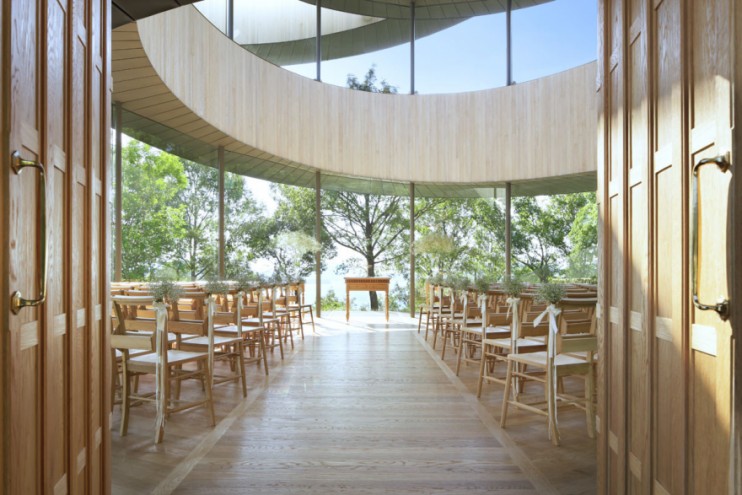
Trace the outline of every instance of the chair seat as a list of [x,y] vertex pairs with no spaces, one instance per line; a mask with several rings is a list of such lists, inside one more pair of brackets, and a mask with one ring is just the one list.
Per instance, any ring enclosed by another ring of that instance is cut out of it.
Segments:
[[[225,336],[238,336],[238,329],[237,325],[227,325],[219,327],[215,327],[214,330],[215,334],[222,334]],[[263,327],[257,326],[243,326],[242,330],[243,334],[247,333],[251,333],[263,330]]]
[[[214,344],[215,346],[235,344],[240,342],[240,339],[237,337],[218,336],[214,335]],[[183,342],[183,343],[188,345],[205,346],[209,346],[209,340],[208,336],[202,336]]]
[[[167,356],[168,364],[182,364],[208,358],[208,353],[202,352],[195,352],[175,350],[167,350]],[[147,354],[135,357],[129,359],[129,363],[141,365],[155,365],[157,361],[157,357],[156,353],[149,353]]]
[[[243,325],[254,326],[259,326],[261,323],[261,319],[252,317],[250,318],[243,318],[242,321]],[[265,326],[265,324],[273,324],[278,323],[279,320],[275,318],[263,318],[262,322]]]
[[[546,345],[542,342],[537,341],[530,339],[518,339],[517,345],[519,349],[525,349],[523,350],[538,348],[542,348]],[[512,340],[509,338],[500,338],[498,339],[485,339],[484,344],[499,347],[505,349],[511,349],[512,344]]]
[[[543,351],[542,352],[538,352],[523,354],[509,354],[508,359],[524,364],[534,366],[545,367],[547,366],[548,358],[547,352]],[[555,367],[579,365],[584,365],[588,364],[586,360],[565,354],[557,354],[554,359],[554,363]]]

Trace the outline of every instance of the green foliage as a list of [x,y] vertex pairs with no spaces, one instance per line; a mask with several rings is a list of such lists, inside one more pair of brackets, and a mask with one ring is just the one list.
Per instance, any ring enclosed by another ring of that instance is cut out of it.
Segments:
[[[321,250],[321,244],[314,238],[301,231],[294,231],[290,232],[281,232],[273,239],[272,246],[273,260],[275,263],[275,274],[287,282],[291,281],[295,281],[307,275],[313,267],[312,262],[314,253]],[[306,255],[311,255],[311,258],[305,258]]]
[[508,279],[502,283],[502,288],[505,293],[506,294],[511,297],[519,297],[524,290],[525,286],[520,280],[516,279]]
[[335,294],[334,290],[329,290],[325,296],[321,298],[321,303],[323,311],[328,311],[341,310],[345,307],[343,302],[338,299],[336,294]]
[[383,78],[379,83],[376,74],[376,65],[371,66],[361,82],[353,73],[348,75],[346,82],[348,88],[367,92],[389,94],[396,94],[398,88],[389,84]]
[[229,284],[224,281],[217,279],[209,279],[204,286],[204,290],[206,293],[211,295],[226,294],[228,293],[230,288]]
[[453,239],[446,235],[433,232],[431,232],[417,239],[415,243],[415,252],[418,254],[427,254],[435,256],[445,256],[454,253],[456,249]]
[[486,276],[484,277],[480,277],[476,278],[473,284],[477,291],[481,293],[487,292],[491,287],[493,282],[491,278]]
[[557,304],[564,296],[566,291],[564,285],[555,283],[544,283],[537,288],[537,300],[551,304]]
[[162,279],[154,282],[149,285],[149,289],[155,301],[162,302],[175,303],[181,296],[184,289],[171,280]]
[[[216,273],[217,246],[218,176],[216,169],[180,159],[132,139],[123,150],[122,238],[123,278],[129,280],[148,280],[154,278],[156,270],[171,269],[178,279],[200,279]],[[262,239],[252,234],[264,224],[261,209],[245,187],[244,177],[228,173],[225,176],[226,263],[227,277],[235,278],[248,267],[248,262],[255,258],[254,243]]]
[[235,277],[235,288],[239,291],[245,291],[257,287],[260,283],[258,277],[253,273],[248,270],[243,272],[237,277]]
[[[315,233],[315,189],[284,185],[274,185],[272,188],[277,204],[276,212],[264,225],[259,235],[263,237],[264,243],[257,248],[262,256],[276,262],[286,256],[286,253],[281,253],[272,239],[284,232],[299,232],[316,242]],[[293,267],[294,272],[290,278],[302,279],[309,275],[315,269],[315,259],[314,254],[316,245],[312,244],[311,249],[302,252],[300,258],[292,257],[292,262],[297,263]],[[328,262],[336,256],[336,249],[331,238],[323,228],[321,234],[322,270],[326,268]],[[282,267],[277,267],[276,271],[282,271]]]
[[122,275],[125,280],[151,280],[160,266],[170,261],[176,245],[175,239],[183,235],[184,227],[182,206],[178,203],[178,197],[186,185],[186,179],[182,163],[174,156],[160,153],[141,143],[132,140],[122,151]]
[[[596,203],[594,193],[577,194],[557,195],[542,199],[531,197],[520,197],[514,198],[515,213],[513,225],[512,246],[513,258],[518,264],[520,273],[526,280],[532,276],[543,283],[554,277],[562,275],[566,268],[566,262],[571,250],[569,236],[573,223],[581,210],[588,205]],[[589,230],[586,226],[585,230],[586,240]]]

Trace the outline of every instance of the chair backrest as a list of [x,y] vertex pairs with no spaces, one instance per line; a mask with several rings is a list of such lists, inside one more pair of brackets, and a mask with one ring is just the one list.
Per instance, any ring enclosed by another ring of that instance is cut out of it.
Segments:
[[156,339],[159,330],[162,338],[167,339],[165,328],[158,328],[156,318],[143,318],[137,315],[141,307],[152,307],[154,303],[152,297],[116,295],[112,297],[115,317],[115,324],[112,331],[111,340],[111,347],[126,352],[130,350],[141,350],[154,352],[157,348]]
[[169,331],[175,333],[179,340],[181,334],[204,336],[208,335],[209,317],[206,310],[207,300],[210,296],[203,292],[184,292],[181,296],[181,301],[189,301],[191,310],[184,311],[179,308],[179,304],[175,304],[171,306],[170,317],[168,328]]

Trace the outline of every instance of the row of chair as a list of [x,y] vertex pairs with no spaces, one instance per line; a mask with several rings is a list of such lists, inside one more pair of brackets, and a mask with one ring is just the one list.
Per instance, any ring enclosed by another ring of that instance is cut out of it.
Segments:
[[[456,354],[455,374],[459,375],[462,364],[478,364],[477,398],[481,397],[484,384],[493,383],[504,385],[500,425],[505,428],[509,408],[514,407],[546,416],[549,427],[549,437],[556,446],[560,443],[557,416],[558,405],[568,404],[586,410],[588,436],[594,438],[595,410],[595,371],[597,360],[597,339],[595,332],[596,289],[592,285],[573,285],[567,287],[565,296],[557,305],[549,305],[537,300],[536,287],[530,287],[518,297],[510,297],[499,287],[495,286],[485,291],[474,289],[456,290],[438,285],[426,286],[426,299],[419,312],[418,333],[425,327],[425,340],[431,335],[433,350],[441,343],[441,359],[445,359],[447,347],[452,347]],[[585,380],[584,397],[578,397],[565,393],[563,383],[565,376],[578,376]],[[527,382],[541,383],[544,389],[544,400],[531,401],[523,392]],[[506,372],[496,371],[499,363],[506,364]]]
[[[303,341],[303,314],[309,314],[314,332],[314,319],[310,304],[305,306],[299,286],[258,286],[242,290],[232,289],[222,294],[209,294],[199,285],[183,285],[178,301],[156,302],[146,284],[118,284],[112,287],[112,301],[114,306],[111,344],[118,365],[113,381],[119,385],[112,392],[120,391],[120,400],[122,417],[120,433],[123,437],[127,434],[130,406],[146,401],[155,401],[157,408],[155,443],[163,440],[165,419],[172,413],[202,406],[209,410],[212,426],[215,422],[211,387],[224,383],[236,382],[240,384],[243,396],[247,396],[245,364],[254,363],[268,375],[269,367],[266,352],[279,348],[281,360],[284,356],[284,344],[294,345],[294,333],[299,332]],[[181,384],[186,380],[198,380],[202,393],[198,398],[181,398]],[[155,390],[142,393],[138,390],[138,378],[144,374],[155,374]]]

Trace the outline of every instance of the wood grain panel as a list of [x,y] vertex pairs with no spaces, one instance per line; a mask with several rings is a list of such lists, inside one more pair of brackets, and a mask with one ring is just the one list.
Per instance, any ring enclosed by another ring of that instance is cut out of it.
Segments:
[[[2,373],[9,388],[3,390],[3,430],[11,435],[2,442],[5,473],[2,493],[110,494],[108,456],[100,446],[110,446],[106,409],[105,377],[110,371],[110,353],[101,351],[108,345],[104,321],[96,320],[98,334],[92,334],[90,303],[93,271],[100,281],[108,279],[104,252],[107,233],[107,188],[100,187],[108,165],[109,90],[108,33],[108,3],[101,0],[8,0],[2,7],[2,53],[5,57],[1,108],[9,139],[0,143],[3,157],[17,148],[24,159],[39,160],[46,168],[46,212],[39,209],[38,173],[28,168],[18,175],[4,167],[1,198],[3,271],[2,288],[19,289],[26,298],[36,297],[42,262],[38,258],[41,248],[40,217],[45,214],[48,262],[46,302],[38,308],[23,308],[17,316],[9,313],[4,301],[0,304],[8,331],[3,333]],[[106,306],[104,284],[98,282],[97,307]],[[96,189],[98,214],[93,215],[90,195]],[[108,311],[99,310],[101,317],[107,316]]]
[[[37,345],[41,311],[32,307],[19,315],[7,316],[10,345],[6,349],[9,388],[4,399],[8,403],[6,421],[14,427],[6,429],[9,435],[8,442],[14,449],[8,452],[7,490],[11,493],[37,493],[41,488],[44,475],[35,468],[42,464],[42,419],[40,415],[43,403],[40,368],[42,356],[42,346]],[[13,26],[8,49],[10,78],[8,87],[13,108],[7,108],[9,115],[9,149],[4,150],[7,157],[14,150],[19,150],[23,158],[40,161],[42,152],[38,137],[42,130],[40,98],[43,82],[34,62],[41,47],[36,32],[37,24],[45,15],[32,0],[18,1],[7,11],[9,18],[5,20],[3,35]],[[9,175],[7,253],[9,262],[7,275],[11,291],[20,290],[24,297],[34,298],[38,293],[36,253],[38,248],[38,231],[27,226],[36,224],[39,213],[37,202],[37,174],[29,169],[18,175],[12,174],[7,160],[3,159],[3,173]],[[36,342],[23,346],[25,325],[37,325]]]
[[[631,327],[646,326],[646,332],[628,332],[628,348],[621,348],[615,337],[601,343],[609,376],[605,408],[608,415],[620,413],[625,399],[629,414],[625,432],[611,420],[611,433],[616,435],[616,449],[602,447],[602,458],[611,468],[601,484],[600,493],[725,493],[741,489],[740,483],[730,491],[732,328],[713,312],[692,310],[689,255],[693,227],[689,220],[691,168],[702,158],[714,157],[732,148],[732,38],[733,1],[633,0],[604,0],[603,43],[610,44],[610,61],[604,68],[610,88],[603,94],[604,110],[609,124],[600,137],[608,148],[604,165],[608,220],[600,225],[608,251],[601,268],[602,303],[620,308],[624,321],[628,313]],[[710,301],[729,293],[730,255],[734,255],[734,243],[727,241],[730,230],[731,176],[711,166],[700,172],[699,235],[700,292]],[[628,463],[629,480],[625,487],[619,485],[625,472],[620,463]],[[620,110],[626,113],[626,128],[621,128]],[[616,360],[628,360],[624,370],[614,364]],[[625,61],[625,76],[616,77]],[[624,229],[617,226],[623,217],[628,223]],[[624,164],[620,154],[626,150],[628,163]],[[621,388],[626,386],[627,398],[620,396]]]
[[[556,75],[505,88],[450,95],[379,95],[353,91],[309,80],[261,60],[227,39],[191,6],[139,21],[136,26],[121,27],[114,35],[118,44],[113,45],[115,92],[113,97],[129,110],[217,146],[216,139],[230,152],[246,144],[255,149],[250,154],[268,153],[271,160],[303,165],[338,174],[399,181],[472,183],[530,179],[595,171],[595,64],[589,64]],[[127,71],[136,70],[140,75],[147,67],[132,57],[140,57],[152,66],[162,82],[137,85]],[[181,106],[170,107],[173,117],[164,116],[158,105],[176,97],[189,113],[178,112]],[[134,34],[138,32],[144,52],[139,54]]]

